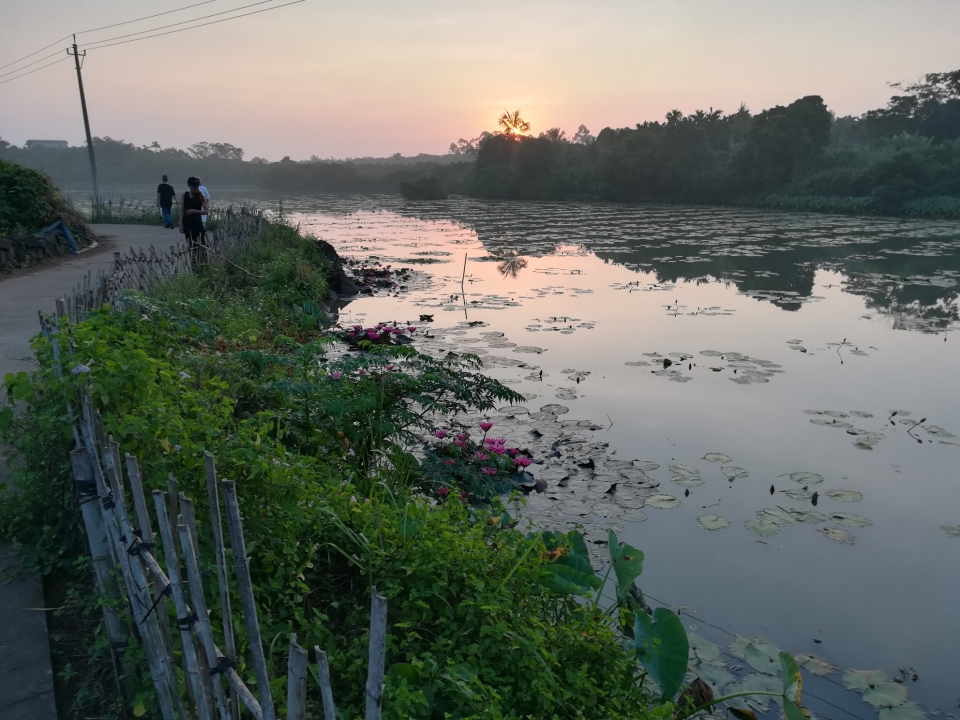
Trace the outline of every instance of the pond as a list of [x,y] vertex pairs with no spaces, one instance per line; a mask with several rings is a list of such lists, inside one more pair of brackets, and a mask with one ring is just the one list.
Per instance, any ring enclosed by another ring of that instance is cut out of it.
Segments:
[[[647,554],[640,585],[653,601],[683,609],[687,628],[722,647],[731,674],[745,666],[733,635],[759,636],[793,654],[808,654],[840,669],[806,684],[808,706],[821,718],[874,718],[876,709],[842,687],[844,670],[883,670],[932,714],[956,715],[960,693],[960,361],[958,303],[960,284],[960,223],[776,213],[723,209],[470,201],[412,203],[385,197],[283,198],[289,217],[348,257],[416,269],[419,278],[403,292],[355,300],[343,308],[342,322],[411,321],[429,352],[477,352],[490,374],[527,396],[527,406],[490,413],[497,434],[525,443],[541,462],[530,469],[547,483],[546,493],[530,495],[526,512],[541,524],[563,529],[579,522],[589,540],[603,539],[607,526]],[[882,720],[910,720],[902,705]]]

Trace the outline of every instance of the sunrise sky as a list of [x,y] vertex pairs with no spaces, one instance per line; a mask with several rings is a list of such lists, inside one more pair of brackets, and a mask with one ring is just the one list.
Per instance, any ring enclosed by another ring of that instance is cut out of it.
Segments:
[[[885,83],[960,68],[960,3],[956,0],[616,0],[529,2],[434,0],[306,0],[300,4],[204,28],[88,52],[84,74],[93,134],[144,144],[184,147],[199,140],[233,143],[246,149],[246,157],[338,157],[445,152],[450,142],[491,129],[502,110],[520,109],[537,132],[558,125],[571,135],[582,122],[593,131],[661,118],[671,108],[736,110],[742,100],[754,111],[818,93],[836,114],[856,114],[884,104],[891,93]],[[70,33],[186,6],[185,0],[2,0],[0,12],[0,65],[5,65]],[[84,140],[76,80],[70,60],[0,86],[0,138],[19,144],[30,138]],[[80,42],[110,38],[251,4],[257,0],[200,0],[189,10],[77,37]],[[66,47],[66,41],[27,60],[25,64]],[[272,0],[243,13],[291,1]],[[0,69],[1,76],[21,65]]]

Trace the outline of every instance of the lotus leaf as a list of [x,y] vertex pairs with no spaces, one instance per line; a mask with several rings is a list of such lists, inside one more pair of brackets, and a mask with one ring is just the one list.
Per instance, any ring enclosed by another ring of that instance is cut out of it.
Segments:
[[789,478],[793,481],[805,485],[822,483],[824,478],[820,474],[809,472],[795,472],[789,474]]
[[829,490],[824,493],[833,500],[845,502],[856,502],[863,499],[863,494],[857,491],[843,490]]
[[901,705],[907,701],[907,689],[903,685],[889,681],[885,681],[868,688],[863,691],[863,700],[877,708],[883,707],[887,708],[894,707]]
[[838,543],[850,545],[854,544],[854,538],[848,531],[838,528],[824,527],[826,528],[818,528],[817,531],[824,535],[828,539]]
[[781,525],[768,519],[757,517],[748,520],[744,523],[744,527],[753,533],[762,537],[767,537],[775,535],[779,532]]
[[663,509],[668,509],[676,507],[681,504],[677,498],[673,496],[665,494],[657,494],[646,499],[646,505],[652,507]]
[[949,536],[954,537],[960,537],[960,526],[955,526],[941,525],[940,530]]
[[697,520],[698,524],[704,529],[714,531],[729,528],[731,524],[729,520],[721,516],[714,514],[706,514],[698,516]]
[[758,518],[772,522],[781,525],[791,525],[798,522],[789,512],[780,508],[764,508],[756,513]]
[[726,455],[721,453],[712,452],[706,454],[703,459],[709,462],[718,462],[723,463],[730,462],[731,458]]
[[812,655],[798,655],[794,658],[800,666],[815,675],[824,676],[836,672],[837,668],[822,660]]
[[841,525],[851,527],[864,527],[872,525],[872,521],[867,518],[850,513],[832,513],[829,517],[834,522]]
[[793,519],[799,522],[814,524],[819,524],[827,521],[827,516],[823,513],[810,509],[805,509],[789,508],[788,512]]
[[926,720],[927,715],[917,703],[913,702],[906,702],[896,707],[881,709],[879,713],[879,720]]

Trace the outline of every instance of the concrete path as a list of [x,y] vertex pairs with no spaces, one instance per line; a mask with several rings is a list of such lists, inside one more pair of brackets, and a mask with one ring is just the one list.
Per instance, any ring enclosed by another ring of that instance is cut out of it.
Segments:
[[[29,340],[39,332],[38,311],[52,312],[54,298],[81,282],[87,271],[108,270],[113,262],[113,252],[155,246],[159,252],[179,240],[179,232],[154,226],[122,225],[92,225],[92,229],[98,236],[98,246],[76,256],[63,256],[41,266],[0,276],[0,378],[7,373],[33,369]],[[40,577],[23,574],[9,544],[0,544],[0,719],[5,720],[57,720],[44,599]],[[5,481],[6,471],[0,459],[0,482]]]

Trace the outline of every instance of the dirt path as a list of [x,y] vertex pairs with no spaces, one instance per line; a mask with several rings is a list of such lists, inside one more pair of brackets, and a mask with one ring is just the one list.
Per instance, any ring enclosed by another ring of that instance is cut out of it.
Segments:
[[[49,263],[8,275],[0,275],[0,376],[32,368],[29,340],[39,332],[38,311],[51,312],[56,297],[82,281],[88,270],[94,274],[100,269],[108,270],[113,262],[113,252],[155,246],[159,252],[179,239],[178,232],[155,226],[123,225],[92,225],[92,229],[98,236],[97,246],[76,256],[63,256]],[[53,720],[57,719],[44,600],[40,577],[22,574],[9,544],[0,544],[0,716],[5,720]],[[0,484],[5,480],[6,469],[0,459]]]

